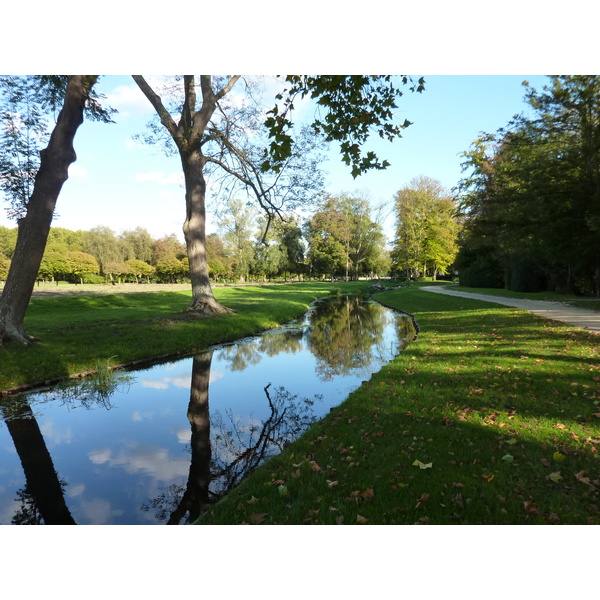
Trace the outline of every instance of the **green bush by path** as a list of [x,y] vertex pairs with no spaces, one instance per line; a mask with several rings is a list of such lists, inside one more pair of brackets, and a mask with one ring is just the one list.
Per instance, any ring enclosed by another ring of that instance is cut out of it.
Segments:
[[419,339],[280,455],[268,461],[199,520],[201,524],[598,524],[600,520],[600,340],[595,335],[509,307],[423,292],[413,287],[378,294],[378,300],[414,314],[420,326]]

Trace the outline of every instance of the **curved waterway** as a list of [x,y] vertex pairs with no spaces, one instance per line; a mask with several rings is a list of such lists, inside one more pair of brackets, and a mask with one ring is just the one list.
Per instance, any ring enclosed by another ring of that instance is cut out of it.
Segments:
[[362,297],[344,296],[316,301],[302,318],[257,336],[214,347],[200,355],[129,373],[131,378],[110,391],[92,390],[86,385],[63,386],[9,398],[0,404],[0,524],[184,524],[194,521],[206,505],[222,496],[263,460],[278,453],[395,356],[414,338],[413,319]]

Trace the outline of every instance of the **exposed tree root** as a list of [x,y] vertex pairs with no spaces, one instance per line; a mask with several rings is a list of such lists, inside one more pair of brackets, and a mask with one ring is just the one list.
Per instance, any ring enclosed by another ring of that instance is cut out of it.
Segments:
[[28,346],[35,342],[36,338],[27,334],[22,327],[12,327],[0,326],[0,347],[6,343],[16,343],[16,344]]
[[222,305],[212,297],[208,296],[203,296],[192,301],[192,302],[189,306],[185,308],[183,312],[188,313],[193,313],[208,316],[222,314],[235,314],[235,311]]

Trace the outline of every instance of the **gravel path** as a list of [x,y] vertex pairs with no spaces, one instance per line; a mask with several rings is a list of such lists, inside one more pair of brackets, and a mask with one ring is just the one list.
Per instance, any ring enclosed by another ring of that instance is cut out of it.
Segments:
[[600,312],[571,306],[557,302],[531,300],[527,299],[509,298],[450,290],[446,287],[424,286],[419,289],[430,292],[475,299],[523,309],[545,318],[565,322],[575,326],[580,327],[594,333],[600,333]]

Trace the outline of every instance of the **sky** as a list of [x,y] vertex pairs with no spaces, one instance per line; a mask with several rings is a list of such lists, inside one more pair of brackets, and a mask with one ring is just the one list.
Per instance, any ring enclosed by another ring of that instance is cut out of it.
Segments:
[[[165,156],[157,146],[146,146],[134,141],[133,136],[144,132],[153,112],[152,106],[129,75],[111,76],[102,76],[96,90],[106,95],[106,103],[118,110],[114,125],[84,121],[75,138],[76,162],[72,164],[58,201],[53,226],[75,230],[106,226],[117,233],[143,226],[155,239],[174,233],[181,241],[185,207],[181,168],[178,156]],[[367,143],[392,164],[386,170],[370,172],[353,180],[349,167],[342,163],[337,145],[332,145],[327,153],[328,159],[324,164],[326,192],[334,195],[342,193],[366,193],[374,205],[387,204],[391,210],[394,194],[416,177],[423,175],[439,180],[449,191],[461,180],[461,153],[466,151],[481,132],[493,132],[505,125],[516,114],[526,110],[524,80],[539,89],[548,82],[548,78],[540,75],[430,75],[419,73],[414,77],[425,76],[425,90],[420,93],[411,92],[406,85],[398,103],[397,116],[399,121],[407,119],[413,123],[393,142],[376,139],[375,144]],[[383,224],[388,238],[393,235],[394,220],[393,211]],[[216,231],[216,222],[209,212],[207,229],[209,233]],[[3,210],[0,225],[15,227]]]

